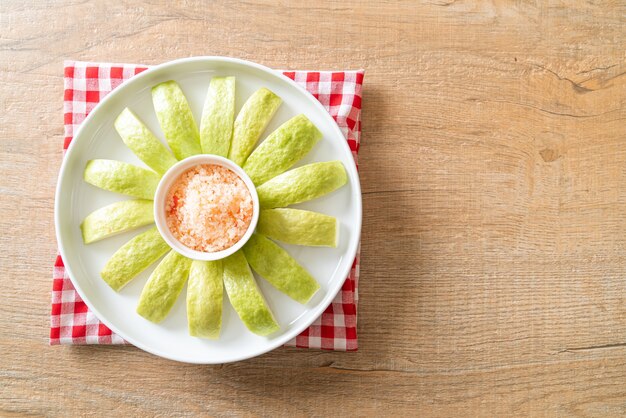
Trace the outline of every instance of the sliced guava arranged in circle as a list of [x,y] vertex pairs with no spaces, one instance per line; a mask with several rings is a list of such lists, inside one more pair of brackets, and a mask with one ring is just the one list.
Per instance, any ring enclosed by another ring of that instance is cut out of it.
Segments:
[[191,266],[189,276],[187,290],[187,313],[189,334],[192,336],[211,339],[215,339],[219,338],[222,321],[223,283],[223,268],[221,260],[215,261],[202,261],[194,260]]
[[157,266],[149,278],[142,291],[136,311],[139,315],[152,322],[157,323],[162,321],[169,313],[183,288],[188,277],[192,260],[183,256],[174,250],[171,250]]
[[281,247],[264,236],[257,234],[253,234],[243,248],[244,253],[247,260],[254,270],[278,290],[286,294],[293,299],[305,305],[319,289],[319,285],[313,277],[300,265]]
[[234,124],[232,141],[229,153],[229,159],[241,166],[246,160],[276,112],[283,100],[267,88],[261,88],[251,95],[245,103],[236,118]]
[[347,183],[347,176],[344,167],[340,161],[331,161],[310,164],[290,170],[268,181],[257,188],[257,191],[261,207],[266,208],[286,207],[290,205],[307,201],[320,197],[333,191]]
[[157,118],[167,141],[175,157],[180,160],[201,153],[200,138],[199,132],[193,115],[186,98],[179,85],[174,81],[170,80],[159,84],[152,88],[152,96],[153,104]]
[[223,260],[224,271],[223,278],[225,288],[232,306],[246,327],[255,334],[263,336],[268,335],[279,330],[280,328],[264,297],[259,288],[242,251],[240,250]]
[[294,245],[336,247],[338,236],[337,219],[331,216],[311,211],[289,208],[277,208],[275,209],[265,209],[261,210],[257,227],[257,232],[275,240]]
[[283,123],[254,149],[282,102],[281,98],[266,88],[261,88],[251,95],[235,118],[235,77],[212,77],[206,96],[199,128],[182,89],[175,81],[166,81],[151,88],[154,109],[169,148],[156,137],[130,109],[126,108],[115,120],[115,128],[126,145],[149,169],[118,161],[99,159],[88,161],[83,174],[86,182],[102,189],[138,198],[108,205],[88,215],[80,226],[86,244],[153,223],[154,195],[162,175],[179,160],[202,153],[224,156],[241,166],[257,187],[261,211],[256,231],[240,251],[220,261],[194,261],[172,250],[154,227],[132,238],[114,253],[101,271],[102,279],[117,292],[144,270],[163,257],[151,274],[142,291],[136,310],[139,315],[157,324],[166,318],[187,282],[186,306],[189,334],[200,338],[218,339],[221,331],[224,288],[234,309],[250,332],[263,336],[277,332],[280,327],[259,287],[251,268],[274,287],[300,303],[307,304],[320,288],[318,282],[284,249],[272,240],[298,245],[337,247],[339,225],[334,217],[310,211],[284,207],[322,197],[347,183],[346,171],[341,161],[319,162],[292,169],[322,139],[322,134],[305,115],[300,114]]
[[287,121],[270,134],[254,151],[245,162],[243,168],[257,186],[284,172],[305,156],[322,137],[321,133],[311,121],[305,115],[300,114]]
[[87,162],[83,175],[84,180],[90,184],[105,190],[139,198],[152,200],[161,177],[154,171],[123,162],[113,160],[99,159],[95,159]]
[[153,201],[141,199],[131,200],[116,202],[99,209],[93,212],[85,218],[81,225],[82,236],[85,244],[87,244],[121,233],[135,229],[154,222],[153,207]]
[[202,153],[211,154],[228,157],[232,137],[235,107],[235,77],[212,77],[205,101],[200,126],[200,134]]

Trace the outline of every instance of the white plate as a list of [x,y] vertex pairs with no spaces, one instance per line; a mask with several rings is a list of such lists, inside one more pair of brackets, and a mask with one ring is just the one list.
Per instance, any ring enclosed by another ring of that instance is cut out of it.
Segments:
[[[287,342],[308,327],[328,306],[340,289],[351,267],[359,241],[362,215],[360,186],[357,171],[347,142],[332,118],[315,98],[291,80],[266,67],[238,59],[218,57],[195,57],[169,62],[149,69],[121,85],[100,102],[85,120],[73,140],[62,164],[56,192],[55,211],[56,234],[66,269],[79,294],[99,319],[128,342],[151,353],[174,360],[193,363],[223,363],[243,360],[269,351]],[[114,292],[98,275],[110,256],[124,243],[147,227],[88,245],[83,245],[79,224],[93,210],[126,197],[89,186],[81,178],[87,160],[97,158],[107,158],[143,165],[122,142],[112,125],[116,117],[125,107],[130,107],[160,139],[164,139],[153,110],[150,88],[156,84],[172,79],[179,83],[187,97],[195,117],[199,122],[204,100],[211,77],[216,76],[236,75],[236,112],[257,88],[267,87],[283,99],[283,103],[263,137],[291,117],[303,112],[320,130],[324,138],[297,166],[317,161],[340,160],[345,166],[349,180],[346,186],[322,198],[296,206],[336,216],[340,223],[340,235],[338,248],[316,248],[284,245],[288,252],[310,272],[321,285],[321,291],[304,307],[274,289],[262,279],[256,278],[281,327],[281,331],[269,337],[260,337],[247,330],[231,306],[225,293],[222,332],[219,340],[213,342],[188,336],[184,289],[168,317],[161,324],[153,324],[136,314],[135,309],[141,290],[154,266],[135,279],[119,293]]]

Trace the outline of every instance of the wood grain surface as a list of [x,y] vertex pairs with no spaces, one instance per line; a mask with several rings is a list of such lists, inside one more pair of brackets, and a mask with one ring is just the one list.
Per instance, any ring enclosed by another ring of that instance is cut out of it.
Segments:
[[[246,1],[217,3],[149,1],[35,1],[0,0],[0,267],[3,295],[0,305],[0,415],[93,416],[209,415],[220,416],[626,416],[626,54],[626,4],[618,1],[464,1],[460,0],[343,2]],[[229,55],[284,69],[366,69],[363,104],[363,143],[360,157],[364,206],[359,325],[360,350],[355,354],[282,348],[248,361],[220,366],[190,366],[160,359],[132,347],[48,347],[51,268],[55,254],[53,198],[63,143],[62,70],[63,59],[146,63],[153,64],[192,55]]]

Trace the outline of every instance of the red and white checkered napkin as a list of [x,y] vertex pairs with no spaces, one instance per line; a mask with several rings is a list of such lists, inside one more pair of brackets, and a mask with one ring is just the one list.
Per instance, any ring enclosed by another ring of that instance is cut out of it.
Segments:
[[[65,136],[63,151],[67,149],[76,131],[87,115],[101,99],[124,81],[145,70],[146,66],[123,64],[95,63],[66,61],[64,73],[64,114]],[[109,329],[91,312],[75,290],[64,267],[63,261],[59,254],[54,264],[50,339],[50,345],[65,344],[124,344],[124,340]],[[356,162],[359,148],[361,129],[360,121],[362,84],[364,73],[360,71],[319,72],[315,71],[284,71],[283,74],[292,79],[311,93],[321,102],[335,120],[347,140]],[[357,314],[359,266],[358,252],[350,272],[340,292],[321,316],[308,329],[286,344],[295,347],[352,351],[357,350]]]

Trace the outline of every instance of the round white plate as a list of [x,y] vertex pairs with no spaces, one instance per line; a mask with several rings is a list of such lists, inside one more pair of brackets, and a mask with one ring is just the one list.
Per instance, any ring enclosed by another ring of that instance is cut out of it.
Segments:
[[[55,215],[56,232],[61,254],[70,277],[79,294],[100,320],[131,344],[154,354],[174,360],[193,363],[223,363],[243,360],[269,351],[289,341],[309,326],[328,306],[340,289],[351,267],[359,241],[362,215],[360,186],[357,171],[347,142],[333,119],[315,98],[291,80],[268,68],[251,62],[225,57],[194,57],[162,64],[143,72],[121,85],[100,102],[85,120],[73,140],[62,164],[56,192]],[[225,292],[221,339],[214,341],[195,338],[188,335],[184,289],[168,317],[161,324],[153,324],[136,314],[135,309],[141,291],[154,266],[150,267],[117,294],[100,278],[99,273],[110,256],[124,243],[147,227],[88,245],[83,245],[79,225],[88,214],[104,205],[128,198],[92,187],[83,181],[82,174],[87,161],[96,158],[114,159],[144,166],[123,143],[113,127],[114,118],[126,107],[130,107],[160,139],[165,142],[154,112],[151,99],[151,87],[161,82],[172,79],[180,84],[198,122],[210,80],[214,76],[236,76],[236,112],[257,88],[267,87],[283,99],[283,103],[262,138],[293,116],[303,112],[323,133],[323,138],[297,166],[318,161],[340,160],[345,166],[349,180],[347,185],[320,199],[294,206],[324,213],[337,217],[340,224],[338,248],[318,248],[283,245],[291,255],[309,271],[321,285],[321,289],[307,305],[301,305],[276,290],[257,275],[257,280],[281,327],[280,331],[268,337],[260,337],[247,330],[231,307]]]

